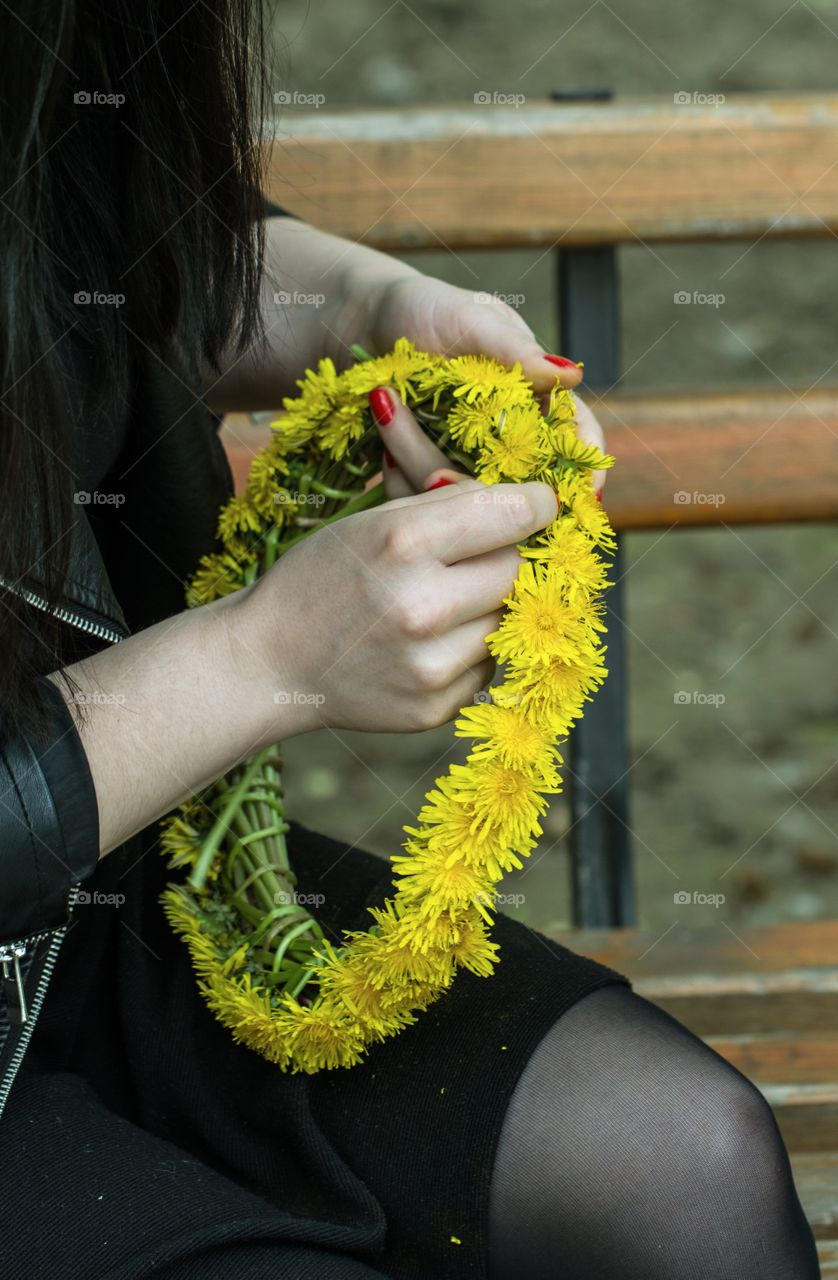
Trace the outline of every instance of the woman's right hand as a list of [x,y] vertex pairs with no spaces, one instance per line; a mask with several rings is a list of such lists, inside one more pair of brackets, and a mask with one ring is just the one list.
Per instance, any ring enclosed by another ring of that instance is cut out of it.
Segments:
[[293,547],[241,600],[243,657],[251,666],[258,662],[271,689],[276,738],[323,726],[397,732],[427,729],[448,721],[489,682],[494,668],[483,638],[498,626],[501,604],[511,590],[521,560],[515,545],[551,522],[557,512],[554,492],[544,483],[485,485],[468,479],[392,502],[323,527]]

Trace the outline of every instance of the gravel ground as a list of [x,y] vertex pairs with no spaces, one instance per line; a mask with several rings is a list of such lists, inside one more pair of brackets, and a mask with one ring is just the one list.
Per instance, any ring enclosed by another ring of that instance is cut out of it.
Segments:
[[[838,598],[838,527],[827,526],[635,535],[628,538],[632,745],[633,827],[641,923],[663,932],[673,924],[801,919],[838,915],[838,769],[836,765]],[[749,4],[581,0],[552,4],[521,0],[513,8],[494,0],[473,6],[454,0],[295,3],[284,3],[276,19],[280,86],[325,95],[327,109],[349,104],[469,101],[479,89],[541,97],[553,90],[606,85],[618,94],[834,89],[838,38],[838,0],[752,0]],[[743,245],[621,249],[626,389],[774,386],[835,381],[837,248],[829,241],[757,245],[742,257]],[[385,853],[394,851],[424,792],[446,765],[452,736],[448,728],[411,738],[322,733],[288,745],[289,808],[301,821]],[[550,350],[555,348],[553,273],[528,271],[537,255],[518,251],[504,254],[431,255],[415,260],[432,273],[475,288],[467,267],[479,273],[480,288],[527,295],[521,311]],[[537,925],[568,923],[566,809],[559,800],[548,815],[548,838],[510,891],[522,893],[521,917]],[[673,307],[673,271],[682,289],[725,293],[724,309]],[[675,892],[725,893],[724,907],[674,905]],[[724,693],[725,705],[676,705],[677,689]]]

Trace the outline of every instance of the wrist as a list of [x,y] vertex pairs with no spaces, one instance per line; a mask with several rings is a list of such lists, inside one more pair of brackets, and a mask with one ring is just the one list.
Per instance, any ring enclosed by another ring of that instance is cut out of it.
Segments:
[[345,347],[357,343],[376,354],[381,354],[391,343],[391,335],[384,333],[381,323],[382,317],[388,308],[393,291],[405,282],[420,277],[422,273],[415,268],[383,253],[360,246],[349,257],[343,276],[340,292],[341,300],[335,322],[335,332]]
[[[304,647],[295,643],[289,609],[279,618],[275,605],[276,593],[272,584],[263,579],[216,604],[227,607],[223,620],[232,681],[254,742],[248,753],[320,727],[319,709],[322,703],[307,677],[301,658]],[[276,568],[268,576],[273,579]]]

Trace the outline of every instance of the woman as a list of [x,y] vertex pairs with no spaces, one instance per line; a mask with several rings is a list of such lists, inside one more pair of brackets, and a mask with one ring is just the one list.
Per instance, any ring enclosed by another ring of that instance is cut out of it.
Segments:
[[[212,540],[229,479],[211,413],[271,406],[324,353],[344,363],[349,342],[384,351],[403,333],[426,349],[519,359],[538,390],[579,381],[571,362],[545,353],[517,314],[262,206],[254,126],[263,105],[250,80],[264,53],[256,3],[207,0],[185,8],[163,0],[26,0],[3,11],[3,386],[2,797],[0,934],[9,1015],[0,1073],[3,1140],[0,1226],[8,1275],[126,1280],[269,1277],[418,1280],[433,1277],[795,1278],[818,1275],[816,1256],[771,1111],[741,1075],[611,972],[502,917],[495,929],[505,960],[489,983],[466,974],[418,1023],[351,1070],[288,1077],[234,1042],[202,1005],[184,948],[168,930],[157,899],[167,873],[156,846],[156,819],[258,747],[326,725],[381,731],[442,724],[487,682],[491,668],[483,641],[517,572],[516,542],[549,523],[555,508],[547,486],[522,485],[518,504],[476,503],[474,484],[451,472],[388,387],[370,397],[382,437],[389,504],[313,534],[253,588],[185,614],[181,585]],[[302,891],[323,893],[326,928],[365,927],[367,904],[382,901],[390,869],[378,860],[294,826],[288,839]],[[323,308],[274,306],[276,290],[326,293]],[[318,690],[324,700],[275,703],[274,689]]]

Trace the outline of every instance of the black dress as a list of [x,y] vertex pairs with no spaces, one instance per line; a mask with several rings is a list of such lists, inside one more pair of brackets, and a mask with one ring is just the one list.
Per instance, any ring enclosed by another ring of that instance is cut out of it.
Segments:
[[[492,979],[459,972],[450,991],[400,1035],[372,1048],[361,1066],[309,1076],[285,1074],[233,1040],[208,1011],[199,994],[185,947],[171,932],[157,899],[170,874],[158,850],[156,824],[101,860],[63,945],[42,1014],[0,1125],[3,1181],[0,1220],[6,1274],[22,1280],[215,1280],[362,1280],[382,1275],[397,1280],[486,1278],[488,1197],[494,1154],[509,1099],[532,1052],[556,1019],[588,992],[625,978],[500,915],[493,932],[503,955]],[[381,904],[391,879],[387,862],[293,825],[288,842],[301,893],[327,892],[319,917],[327,929],[368,928],[367,904]],[[87,488],[94,488],[106,469],[118,477],[121,456],[111,440],[88,443]],[[119,596],[119,570],[111,564],[112,583]]]

